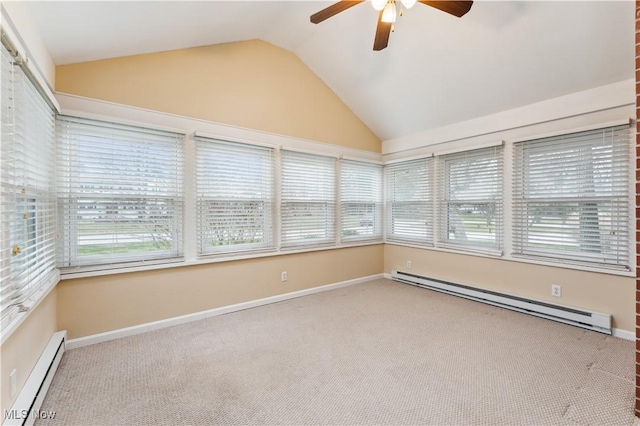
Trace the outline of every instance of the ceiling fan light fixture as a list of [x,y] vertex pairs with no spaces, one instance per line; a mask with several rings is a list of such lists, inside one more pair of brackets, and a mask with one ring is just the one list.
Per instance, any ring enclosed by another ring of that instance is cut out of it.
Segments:
[[395,0],[390,0],[383,9],[381,21],[387,23],[394,23],[396,20],[396,9]]
[[[395,23],[398,15],[396,7],[397,0],[371,0],[372,7],[378,11],[378,22],[374,40],[373,51],[379,51],[385,49],[388,45],[390,33],[394,31],[393,23]],[[419,2],[425,5],[442,11],[458,18],[464,16],[471,8],[474,2],[473,0],[439,0],[435,1],[419,0],[398,0],[401,2],[400,9],[400,16],[402,16],[404,9],[409,9]],[[341,0],[315,13],[310,16],[310,22],[314,24],[318,24],[352,7],[364,2],[364,0],[354,1]]]
[[387,3],[387,0],[371,0],[371,3],[374,9],[378,11],[382,11]]
[[417,0],[401,0],[401,1],[403,5],[406,9],[410,9],[411,8],[416,4]]

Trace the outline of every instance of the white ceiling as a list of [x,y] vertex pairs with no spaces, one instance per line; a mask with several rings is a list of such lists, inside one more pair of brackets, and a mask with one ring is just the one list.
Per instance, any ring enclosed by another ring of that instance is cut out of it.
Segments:
[[372,52],[377,13],[369,4],[358,5],[318,25],[309,23],[309,16],[333,2],[286,1],[110,2],[29,2],[28,8],[54,62],[58,65],[121,56],[252,39],[261,39],[294,52],[384,141],[630,78],[634,75],[634,1],[558,1],[552,2],[496,1],[476,1],[469,13],[462,18],[456,18],[419,3],[398,20],[387,50]]

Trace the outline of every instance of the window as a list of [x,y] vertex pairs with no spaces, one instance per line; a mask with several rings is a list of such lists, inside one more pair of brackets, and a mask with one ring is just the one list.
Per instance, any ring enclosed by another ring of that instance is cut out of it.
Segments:
[[528,257],[548,259],[560,262],[628,269],[629,259],[629,126],[618,126],[519,143],[515,144],[514,173],[514,254]]
[[341,225],[342,241],[376,240],[382,238],[382,165],[355,161],[341,160]]
[[199,254],[211,254],[271,249],[275,248],[273,237],[274,161],[273,149],[240,143],[228,142],[198,137],[196,144],[197,170],[196,190],[197,196],[197,218],[199,246]]
[[439,232],[438,246],[456,249],[484,251],[488,250],[499,251],[502,244],[502,146],[498,146],[445,155],[439,158],[440,171],[439,176],[440,195],[439,204]]
[[183,166],[183,136],[179,134],[74,117],[59,117],[57,122],[58,158],[58,189],[60,233],[63,237],[59,253],[60,267],[72,267],[106,265],[121,265],[126,263],[178,258],[182,256]]
[[2,44],[0,68],[1,116],[0,218],[0,314],[3,329],[15,318],[18,312],[29,309],[42,295],[42,291],[57,283],[58,276],[55,266],[55,163],[54,112],[9,49]]
[[283,150],[281,158],[281,247],[288,247],[330,245],[335,243],[336,235],[335,226],[336,180],[335,176],[336,158],[291,151]]
[[399,242],[423,245],[433,245],[433,204],[431,171],[433,159],[428,157],[420,159],[389,164],[385,166],[385,173],[387,192],[387,223],[386,242]]

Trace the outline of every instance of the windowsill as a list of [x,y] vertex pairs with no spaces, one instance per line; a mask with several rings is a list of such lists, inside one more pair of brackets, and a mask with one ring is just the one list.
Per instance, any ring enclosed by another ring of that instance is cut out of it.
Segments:
[[343,244],[325,247],[303,247],[282,249],[278,251],[274,251],[255,253],[241,253],[233,255],[229,254],[211,255],[206,255],[200,258],[192,260],[176,261],[176,259],[169,260],[165,263],[157,263],[150,265],[141,265],[112,269],[104,269],[100,270],[72,272],[68,271],[60,275],[63,280],[129,273],[174,268],[244,260],[264,258],[302,253],[341,249],[365,246],[378,245],[383,244],[383,240],[379,240],[351,242],[345,242]]
[[385,242],[385,244],[401,246],[425,250],[472,256],[487,258],[497,260],[525,263],[558,268],[577,270],[581,271],[605,274],[629,277],[636,277],[635,271],[626,271],[580,265],[559,263],[548,261],[514,257],[506,255],[500,256],[495,256],[478,252],[458,250],[453,250],[439,247],[427,246],[394,242]]
[[26,311],[18,313],[14,319],[1,331],[0,346],[4,344],[11,336],[22,325],[32,312],[36,310],[42,301],[47,297],[60,281],[62,276],[58,273],[47,286],[39,290],[39,294],[32,296],[36,298],[36,300],[34,304]]

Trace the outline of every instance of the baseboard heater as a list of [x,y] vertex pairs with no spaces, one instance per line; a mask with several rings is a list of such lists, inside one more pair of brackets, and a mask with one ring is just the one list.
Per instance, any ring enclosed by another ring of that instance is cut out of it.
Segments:
[[3,426],[12,426],[16,425],[25,426],[32,426],[37,419],[51,419],[55,417],[56,412],[45,412],[40,410],[42,403],[64,353],[66,340],[66,331],[62,331],[54,334],[40,357],[19,394],[11,409],[7,410],[3,413]]
[[611,315],[576,309],[539,301],[481,289],[426,277],[395,270],[392,270],[392,279],[401,282],[484,303],[548,319],[611,335]]

